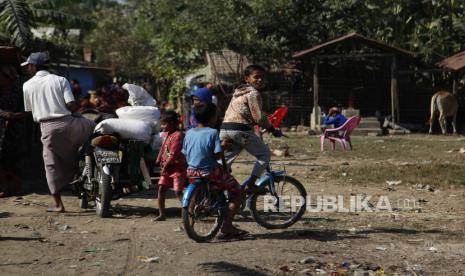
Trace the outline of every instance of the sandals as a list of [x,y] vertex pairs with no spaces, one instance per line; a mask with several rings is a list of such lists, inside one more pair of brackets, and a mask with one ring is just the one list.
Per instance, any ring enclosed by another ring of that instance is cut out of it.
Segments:
[[250,234],[248,231],[242,230],[237,231],[239,232],[233,233],[222,233],[216,238],[219,240],[229,240],[242,239],[246,237]]

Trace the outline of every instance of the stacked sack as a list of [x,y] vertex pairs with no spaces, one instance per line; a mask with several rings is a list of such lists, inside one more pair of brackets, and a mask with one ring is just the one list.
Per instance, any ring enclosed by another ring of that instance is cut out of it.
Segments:
[[155,106],[156,102],[154,98],[142,87],[134,84],[130,84],[126,83],[121,87],[124,89],[128,91],[129,96],[128,101],[130,105],[135,106]]
[[152,127],[148,123],[141,121],[133,119],[107,119],[102,121],[95,127],[94,132],[104,134],[111,134],[118,133],[122,139],[127,139],[143,141],[144,143],[149,144],[151,143],[152,135]]
[[97,125],[94,131],[104,134],[118,133],[122,139],[129,139],[138,140],[151,145],[152,149],[160,149],[162,140],[159,134],[159,126],[160,112],[158,108],[151,106],[126,106],[116,110],[116,114],[118,115],[119,119],[108,119],[101,122]]
[[116,110],[116,113],[120,119],[131,119],[141,121],[150,124],[153,133],[159,133],[159,128],[160,112],[158,108],[151,106],[126,106]]

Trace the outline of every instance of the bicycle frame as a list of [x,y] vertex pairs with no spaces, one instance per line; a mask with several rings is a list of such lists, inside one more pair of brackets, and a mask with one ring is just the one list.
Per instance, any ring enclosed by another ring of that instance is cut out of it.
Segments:
[[182,201],[182,206],[183,208],[188,206],[189,202],[189,200],[191,197],[194,190],[197,185],[201,185],[202,184],[204,180],[200,179],[196,179],[194,182],[190,183],[184,191]]
[[[274,178],[277,176],[287,175],[286,174],[285,168],[284,170],[274,171],[271,170],[270,166],[268,166],[267,165],[265,174],[260,177],[256,182],[255,185],[261,187],[268,186],[270,194],[276,197],[277,195],[276,190],[275,192]],[[250,201],[252,198],[253,194],[247,194],[246,199],[245,198],[246,202],[245,204],[249,209],[250,207]],[[240,185],[245,189],[250,179],[250,177],[249,177]]]
[[[273,172],[269,166],[267,166],[265,174],[258,179],[255,185],[259,186],[259,187],[263,186],[268,185],[270,190],[270,193],[275,196],[276,194],[274,182],[274,178],[277,176],[287,175],[285,170],[274,171]],[[197,185],[201,185],[208,180],[201,178],[197,178],[194,182],[190,183],[184,191],[182,201],[182,208],[187,207],[190,199],[194,190]],[[251,178],[249,176],[241,185],[244,189],[247,185],[248,181]],[[247,200],[248,202],[252,195],[247,195]],[[208,183],[205,184],[209,185]]]
[[[189,203],[189,199],[191,198],[195,188],[199,185],[207,185],[210,189],[212,184],[210,180],[203,178],[196,178],[194,182],[190,183],[188,186],[184,191],[182,201],[182,206],[183,208],[188,207]],[[225,199],[223,194],[223,196],[219,195],[218,198],[221,201],[225,201],[223,202],[218,202],[221,204],[225,205],[226,200]],[[213,190],[214,193],[218,192]]]

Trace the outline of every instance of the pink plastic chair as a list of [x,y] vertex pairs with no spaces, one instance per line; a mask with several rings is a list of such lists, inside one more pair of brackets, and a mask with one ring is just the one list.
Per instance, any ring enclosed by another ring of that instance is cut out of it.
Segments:
[[327,129],[324,132],[320,137],[320,141],[321,151],[324,151],[324,143],[325,139],[329,140],[331,145],[331,149],[335,151],[336,142],[339,142],[344,150],[348,150],[348,149],[352,150],[352,146],[350,138],[350,135],[354,129],[358,126],[361,120],[361,116],[355,116],[350,118],[341,126],[339,128]]

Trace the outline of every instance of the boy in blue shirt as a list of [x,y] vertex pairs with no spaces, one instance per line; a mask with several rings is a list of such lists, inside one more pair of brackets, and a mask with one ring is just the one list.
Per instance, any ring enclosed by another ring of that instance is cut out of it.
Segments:
[[219,188],[229,191],[231,195],[231,199],[229,202],[229,211],[226,216],[222,226],[220,239],[228,239],[239,238],[248,234],[248,232],[237,228],[231,224],[237,211],[243,200],[244,196],[243,189],[233,176],[216,161],[224,157],[218,130],[211,128],[215,123],[217,119],[217,114],[216,106],[211,103],[199,103],[194,108],[194,114],[197,121],[197,127],[189,130],[185,136],[183,144],[182,152],[186,157],[188,166],[187,173],[188,177],[204,177],[209,179],[215,183]]

